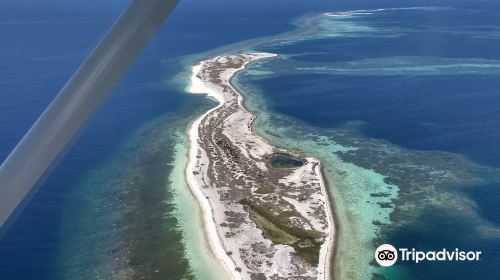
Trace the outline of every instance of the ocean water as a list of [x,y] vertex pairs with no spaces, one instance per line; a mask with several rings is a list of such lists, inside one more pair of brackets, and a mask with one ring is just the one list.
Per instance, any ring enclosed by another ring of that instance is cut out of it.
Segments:
[[[272,141],[322,160],[340,225],[336,274],[346,279],[368,279],[375,275],[395,279],[497,279],[500,261],[495,251],[500,250],[497,193],[500,159],[495,144],[500,136],[495,126],[499,119],[497,77],[500,70],[498,54],[498,12],[494,3],[443,1],[442,6],[413,9],[392,9],[426,4],[397,1],[292,1],[273,1],[272,5],[264,1],[188,1],[182,2],[159,34],[65,157],[41,186],[7,233],[0,240],[0,279],[121,279],[132,274],[149,279],[218,279],[220,267],[213,261],[205,245],[196,204],[187,190],[182,174],[186,159],[186,130],[190,121],[214,104],[210,99],[185,93],[190,66],[197,60],[215,54],[252,49],[279,53],[280,58],[253,64],[233,81],[245,92],[247,106],[258,114],[254,129]],[[4,158],[84,58],[98,38],[126,6],[128,1],[0,0],[0,138],[0,160]],[[382,242],[424,249],[456,248],[482,250],[484,258],[480,263],[399,265],[389,269],[381,269],[371,265],[374,246]],[[325,18],[323,11],[390,8],[382,11],[365,11],[363,15]]]
[[[218,279],[220,272],[206,249],[197,206],[185,185],[182,174],[185,163],[186,145],[185,133],[189,122],[215,103],[201,96],[187,95],[184,89],[188,82],[188,71],[195,60],[205,57],[209,52],[243,40],[280,33],[293,28],[289,21],[305,12],[322,10],[319,2],[283,10],[288,1],[279,1],[262,14],[261,9],[264,2],[226,1],[199,2],[186,0],[179,5],[164,28],[150,45],[65,157],[40,186],[6,233],[0,238],[0,279],[123,279],[129,277],[152,279]],[[106,29],[128,4],[129,0],[97,1],[28,0],[12,1],[0,0],[0,41],[2,48],[0,55],[0,159],[4,159],[17,142],[76,69]]]
[[[499,142],[500,64],[497,51],[500,41],[498,25],[500,16],[494,4],[483,3],[475,5],[423,6],[402,8],[366,9],[342,16],[313,15],[298,27],[308,31],[261,43],[256,49],[279,54],[279,58],[252,64],[248,71],[241,72],[234,82],[247,96],[246,105],[259,116],[253,129],[275,143],[321,159],[340,226],[336,274],[343,279],[497,279],[499,274],[500,225],[498,199],[500,153],[495,146]],[[401,262],[390,268],[381,268],[373,265],[373,249],[384,242],[397,246],[425,250],[456,249],[482,251],[482,261],[473,263],[459,262],[410,264]]]

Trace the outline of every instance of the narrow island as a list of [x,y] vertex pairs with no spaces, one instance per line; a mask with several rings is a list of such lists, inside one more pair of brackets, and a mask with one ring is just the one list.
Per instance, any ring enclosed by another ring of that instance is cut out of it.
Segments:
[[186,181],[202,208],[207,241],[215,257],[222,262],[228,273],[227,277],[235,279],[329,279],[331,274],[331,261],[334,245],[334,226],[333,217],[319,160],[276,147],[252,131],[252,126],[255,116],[244,108],[242,95],[231,85],[230,80],[232,76],[253,61],[277,56],[267,53],[243,54],[219,56],[205,60],[193,67],[189,91],[193,93],[204,93],[216,99],[219,104],[194,121],[189,130],[189,160],[186,169]]

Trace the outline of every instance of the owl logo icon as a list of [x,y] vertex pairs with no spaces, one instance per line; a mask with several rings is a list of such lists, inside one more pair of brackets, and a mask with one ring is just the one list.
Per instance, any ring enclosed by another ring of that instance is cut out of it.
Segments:
[[389,244],[382,244],[376,249],[375,254],[375,259],[378,264],[382,266],[387,267],[394,265],[397,261],[398,257],[397,249],[393,246]]

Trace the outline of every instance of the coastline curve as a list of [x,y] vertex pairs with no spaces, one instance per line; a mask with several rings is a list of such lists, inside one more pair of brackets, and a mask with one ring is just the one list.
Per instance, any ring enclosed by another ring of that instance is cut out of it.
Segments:
[[[251,127],[255,115],[247,111],[243,104],[243,96],[236,91],[230,82],[232,77],[250,63],[257,60],[277,56],[269,53],[253,53],[228,56],[219,56],[205,60],[192,67],[191,83],[186,90],[191,93],[203,93],[216,100],[218,104],[195,120],[189,128],[189,144],[188,161],[185,171],[186,181],[191,191],[201,206],[204,219],[204,228],[210,248],[215,258],[223,264],[227,272],[227,277],[235,279],[249,279],[253,275],[258,275],[286,277],[301,276],[311,279],[330,279],[332,274],[331,262],[334,252],[335,226],[333,213],[319,160],[307,156],[305,166],[289,171],[274,171],[258,160],[264,156],[280,150],[261,137],[254,133]],[[234,157],[237,163],[242,156],[251,164],[217,167],[217,161],[227,161],[226,154]],[[269,178],[262,180],[262,174],[269,177],[280,190],[274,190],[274,184],[269,192],[265,194],[260,185]],[[231,239],[242,232],[251,237],[246,240],[240,236],[241,246],[236,246]],[[290,226],[283,225],[275,218],[284,213],[288,215]],[[274,213],[269,214],[262,210],[264,206],[270,207]],[[267,266],[257,272],[255,268],[263,265],[263,261],[258,259],[264,259]],[[269,237],[277,233],[285,237],[289,240]],[[240,182],[243,186],[226,187],[236,182]],[[238,222],[232,225],[228,222],[237,218]],[[268,201],[270,196],[274,201],[274,206]],[[238,229],[226,231],[227,226]],[[218,157],[213,156],[217,151]]]

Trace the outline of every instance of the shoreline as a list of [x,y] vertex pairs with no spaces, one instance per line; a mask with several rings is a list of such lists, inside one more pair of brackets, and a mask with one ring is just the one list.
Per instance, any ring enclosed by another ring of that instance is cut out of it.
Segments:
[[324,191],[328,199],[328,209],[330,216],[330,221],[333,228],[333,238],[330,237],[330,245],[329,252],[330,254],[326,256],[326,260],[327,264],[325,270],[329,272],[328,279],[334,280],[341,279],[340,274],[341,270],[336,268],[337,262],[337,257],[338,249],[337,244],[339,244],[340,236],[341,232],[340,225],[340,220],[334,206],[333,197],[329,187],[331,183],[328,182],[328,178],[325,174],[324,167],[321,163],[320,169],[321,175],[323,179],[324,187]]
[[323,271],[323,279],[337,279],[334,277],[336,269],[334,269],[334,261],[336,254],[336,245],[338,241],[339,231],[338,223],[336,218],[334,209],[331,195],[328,190],[326,178],[323,172],[323,166],[321,162],[317,167],[320,175],[322,193],[326,198],[327,208],[326,206],[329,223],[329,233],[327,240],[327,246],[322,248],[323,253],[320,253],[320,262],[318,266],[323,266],[322,273]]
[[[319,176],[322,193],[326,198],[327,210],[327,214],[329,222],[329,234],[325,242],[327,246],[321,248],[319,267],[323,267],[323,270],[319,271],[318,279],[336,279],[335,272],[339,270],[334,269],[335,264],[336,248],[340,232],[335,210],[333,206],[332,196],[329,191],[327,180],[327,178],[324,174],[323,169],[323,163],[319,160],[318,166],[316,167],[318,172],[322,176]],[[256,117],[255,114],[248,110],[244,104],[244,95],[237,90],[236,90],[239,94],[238,101],[239,105],[246,111],[250,113]],[[231,83],[232,79],[237,72],[244,69],[245,67],[242,69],[238,70],[230,77],[229,81],[233,88],[237,88]],[[255,135],[259,135],[253,130],[253,120],[250,129]],[[270,141],[265,138],[262,139],[272,145]],[[255,61],[255,60],[247,63],[245,66]],[[293,151],[293,153],[297,153],[297,151]]]
[[[223,238],[219,235],[220,227],[215,222],[216,217],[221,209],[216,209],[218,205],[213,205],[210,200],[210,197],[203,193],[203,189],[195,175],[196,164],[200,162],[200,156],[199,149],[203,149],[198,142],[200,138],[199,130],[203,122],[210,114],[219,109],[229,101],[224,89],[221,93],[217,88],[213,88],[214,85],[198,77],[198,75],[208,61],[227,59],[227,56],[217,56],[205,60],[199,61],[196,65],[192,67],[191,80],[187,90],[188,92],[197,94],[202,93],[216,100],[218,104],[203,114],[190,124],[188,131],[189,144],[188,153],[188,162],[185,169],[185,178],[191,192],[194,195],[200,206],[203,218],[203,225],[209,249],[215,258],[222,263],[227,273],[227,277],[240,280],[243,276],[241,272],[241,267],[238,267],[234,259],[228,255],[228,248],[224,246]],[[314,278],[321,279],[331,279],[334,272],[332,269],[335,252],[337,236],[337,227],[333,207],[326,184],[326,179],[323,174],[321,161],[312,158],[306,158],[315,164],[311,165],[312,170],[319,174],[319,187],[326,208],[327,232],[325,239],[320,248],[319,258],[316,270],[317,274]],[[249,54],[250,58],[237,68],[232,68],[224,73],[224,78],[226,82],[236,93],[237,102],[242,111],[252,116],[247,128],[257,137],[251,126],[256,116],[247,110],[243,104],[244,98],[242,94],[235,90],[230,81],[237,72],[245,68],[248,64],[260,59],[274,57],[277,55],[264,53],[258,53],[256,54]],[[262,139],[267,145],[272,146],[266,139]],[[209,165],[208,158],[205,162]],[[224,86],[224,81],[220,83]]]
[[[329,272],[326,279],[333,279],[331,280],[341,279],[341,269],[336,268],[338,264],[338,258],[337,254],[339,249],[337,245],[339,243],[341,231],[341,226],[339,214],[336,210],[335,204],[333,200],[334,195],[330,189],[330,186],[334,185],[334,183],[329,182],[328,177],[325,170],[324,160],[321,159],[319,167],[323,184],[322,184],[325,195],[328,199],[327,200],[328,208],[330,216],[330,221],[332,226],[333,232],[333,238],[330,238],[330,247],[328,251],[330,254],[325,258],[327,262],[326,265],[329,266],[325,269]],[[303,151],[299,151],[295,148],[291,148],[293,151],[295,156],[302,157],[307,153]],[[253,124],[251,128],[255,134],[260,135],[264,134],[268,137],[265,133],[261,132],[254,131]],[[245,92],[242,88],[240,93],[243,97],[242,100],[245,100]],[[242,103],[243,108],[251,112],[253,111],[247,109],[244,103]],[[269,140],[264,137],[264,141],[272,142]],[[236,88],[238,88],[238,85],[232,85]],[[257,114],[251,113],[256,115],[256,121],[257,119]]]
[[[192,67],[192,73],[189,87],[187,88],[187,92],[194,94],[204,93],[217,100],[218,104],[204,113],[190,124],[188,130],[188,148],[187,152],[188,156],[188,162],[185,169],[185,179],[189,188],[199,205],[201,212],[203,227],[208,245],[209,249],[213,256],[221,262],[225,269],[229,278],[238,279],[239,275],[235,273],[236,266],[223,249],[224,248],[216,229],[216,225],[214,223],[212,212],[213,211],[208,200],[203,194],[200,188],[198,187],[195,179],[190,171],[194,169],[196,154],[198,147],[198,128],[201,122],[208,114],[222,106],[223,102],[219,95],[215,94],[208,88],[204,87],[200,79],[195,76],[202,69],[202,62],[197,62],[199,63]],[[202,92],[197,92],[201,90]]]

